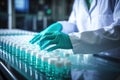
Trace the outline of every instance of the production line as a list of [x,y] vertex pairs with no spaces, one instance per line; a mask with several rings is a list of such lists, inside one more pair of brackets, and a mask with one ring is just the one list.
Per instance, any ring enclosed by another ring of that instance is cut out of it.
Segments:
[[[68,60],[63,58],[63,59],[61,58],[57,55],[53,53],[51,54],[49,54],[43,51],[40,51],[38,46],[37,45],[33,45],[29,44],[29,40],[34,36],[29,34],[31,33],[27,32],[20,31],[18,32],[22,32],[17,34],[16,35],[17,29],[16,31],[12,30],[14,31],[3,31],[7,33],[5,33],[1,34],[4,35],[0,37],[1,53],[0,58],[5,61],[5,62],[13,67],[26,77],[27,79],[36,80],[41,79],[38,77],[42,75],[43,80],[47,79],[48,80],[55,78],[57,79],[59,76],[60,80],[61,80],[61,78],[67,79],[68,77],[70,80],[70,70],[71,62]],[[42,72],[44,74],[41,74]],[[39,73],[40,71],[41,73]]]
[[0,80],[120,80],[120,14],[120,0],[58,0],[60,1],[54,0],[1,0],[0,5]]
[[[44,51],[42,49],[42,52],[37,44],[31,44],[29,43],[30,39],[32,39],[36,33],[27,31],[19,30],[1,30],[0,33],[0,59],[13,68],[19,73],[27,79],[30,80],[71,80],[71,74],[72,70],[79,69],[79,70],[84,69],[95,69],[113,71],[120,71],[119,66],[120,68],[120,59],[118,58],[111,57],[106,55],[102,55],[103,53],[100,55],[94,54],[96,55],[90,54],[75,54],[71,51],[73,50],[66,50],[58,49],[54,51],[50,52]],[[103,58],[106,57],[108,58]],[[109,64],[108,63],[109,61]],[[108,67],[109,66],[109,69]]]

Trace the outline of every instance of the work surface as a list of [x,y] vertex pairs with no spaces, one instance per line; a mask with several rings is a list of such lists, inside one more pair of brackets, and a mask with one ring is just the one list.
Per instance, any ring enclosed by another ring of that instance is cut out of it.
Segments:
[[3,33],[1,31],[0,38],[0,58],[3,63],[9,65],[9,67],[7,66],[8,69],[11,68],[18,72],[20,74],[25,78],[23,79],[36,80],[46,80],[58,78],[58,75],[61,80],[71,80],[71,72],[76,69],[79,70],[85,69],[86,70],[91,70],[110,71],[120,72],[120,48],[117,48],[98,53],[99,54],[81,54],[83,53],[77,54],[75,54],[71,51],[73,50],[62,50],[60,49],[52,52],[40,51],[39,46],[35,44],[33,45],[29,43],[29,40],[34,37],[35,33],[18,30],[8,31],[10,30],[3,30],[2,29]]

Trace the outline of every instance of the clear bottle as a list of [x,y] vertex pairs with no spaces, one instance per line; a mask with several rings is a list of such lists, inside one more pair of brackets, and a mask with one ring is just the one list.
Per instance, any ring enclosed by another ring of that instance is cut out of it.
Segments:
[[5,52],[6,48],[6,39],[3,39],[3,59],[6,59],[6,50]]
[[42,59],[42,54],[40,53],[38,53],[36,57],[36,69],[39,70],[41,69],[41,64],[42,62],[41,57]]
[[64,74],[63,76],[64,69],[64,65],[63,61],[57,61],[55,64],[55,75],[54,73],[55,77],[54,80],[63,80],[63,78]]
[[4,53],[5,51],[4,55],[5,53],[4,58],[6,60],[8,60],[8,40],[6,40],[5,43],[5,48]]
[[8,44],[9,44],[8,40],[6,40],[5,45],[5,52],[9,53],[8,52]]
[[24,59],[25,65],[25,70],[27,74],[27,75],[32,76],[32,66],[30,65],[31,61],[31,56],[30,58],[32,51],[32,50],[28,48],[27,50],[26,48],[25,60]]
[[20,55],[19,57],[20,51],[20,45],[16,43],[15,53],[14,58],[14,64],[17,68],[19,65],[19,59]]
[[14,43],[13,42],[12,49],[12,55],[14,55],[15,57],[16,51],[16,45],[18,44]]
[[47,55],[47,57],[46,55],[42,56],[41,61],[42,61],[41,66],[41,67],[40,71],[44,73],[48,72],[47,71],[48,61],[48,59],[51,57]]
[[35,80],[40,80],[41,74],[40,69],[41,71],[41,62],[42,64],[41,57],[44,55],[40,53],[39,52],[36,56],[36,60],[35,69]]
[[2,44],[3,48],[3,51],[5,51],[5,44],[6,40],[4,38],[3,41],[3,46]]
[[26,48],[25,60],[24,58],[25,64],[26,62],[29,66],[30,64],[31,59],[30,56],[32,52],[32,50],[28,48],[27,50]]
[[1,41],[1,56],[2,60],[3,58],[4,52],[3,54],[4,50],[4,38],[2,36]]
[[2,58],[2,40],[0,36],[0,58]]
[[[71,64],[72,64],[71,69],[76,69],[80,70],[85,69],[83,70],[87,69],[91,70],[92,68],[94,71],[97,65],[94,65],[95,57],[94,59],[93,54],[78,54],[73,56],[72,55]],[[72,61],[74,58],[74,62]]]
[[11,56],[12,62],[13,64],[17,64],[15,62],[16,58],[15,60],[16,50],[16,43],[14,42],[12,42],[12,50],[11,54],[12,52]]
[[49,58],[48,62],[48,66],[46,74],[47,80],[54,80],[55,78],[55,64],[58,60],[58,58]]
[[63,79],[66,80],[71,80],[71,62],[69,60],[65,59],[63,60],[64,64],[64,69],[63,76],[64,74]]
[[14,50],[15,52],[14,48],[15,50],[14,42],[11,42],[11,55],[15,55],[15,53]]
[[16,51],[15,58],[16,56],[19,60],[20,55],[18,54],[20,54],[20,50],[21,46],[19,44],[17,45],[16,46]]
[[11,55],[12,51],[12,43],[13,42],[9,41],[8,52],[8,58],[10,63],[12,60],[12,53]]
[[25,58],[26,51],[25,53],[26,49],[25,47],[21,47],[20,50],[19,57],[20,55],[19,59],[23,61]]
[[18,53],[17,55],[17,49],[18,43],[16,41],[14,44],[14,57],[17,57]]
[[36,64],[36,60],[37,52],[36,51],[32,51],[31,55],[30,56],[30,65],[34,67],[34,69]]

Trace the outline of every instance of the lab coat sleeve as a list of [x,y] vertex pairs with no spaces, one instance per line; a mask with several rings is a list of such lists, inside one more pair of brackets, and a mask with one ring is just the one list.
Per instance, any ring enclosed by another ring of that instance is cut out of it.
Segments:
[[73,52],[76,53],[92,53],[92,54],[101,52],[102,51],[108,50],[113,48],[120,47],[120,0],[116,0],[116,4],[114,8],[113,17],[114,22],[112,23],[110,23],[112,24],[108,26],[104,26],[103,28],[97,30],[91,31],[87,31],[80,33],[75,33],[69,34],[73,47]]
[[[115,48],[120,47],[120,29],[115,29],[115,32],[111,34],[112,33],[107,32],[103,29],[99,29],[99,30],[92,31],[88,31],[80,33],[73,33],[69,34],[71,42],[72,42],[73,50],[74,53],[77,54],[94,54],[107,50]],[[113,28],[118,28],[117,26]]]
[[58,21],[61,25],[62,23],[62,32],[66,33],[67,34],[74,32],[78,32],[78,30],[76,24],[68,22],[69,21]]

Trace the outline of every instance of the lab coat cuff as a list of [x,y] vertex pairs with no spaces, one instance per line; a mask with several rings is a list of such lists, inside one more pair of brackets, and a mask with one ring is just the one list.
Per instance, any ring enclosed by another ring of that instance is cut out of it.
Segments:
[[70,34],[69,35],[70,39],[73,47],[73,49],[72,49],[74,54],[77,54],[81,52],[79,52],[79,48],[78,45],[79,47],[80,37],[80,33],[72,33]]
[[58,21],[58,23],[62,24],[62,32],[68,34],[74,32],[78,32],[78,30],[76,26],[76,24],[68,22],[69,21]]

